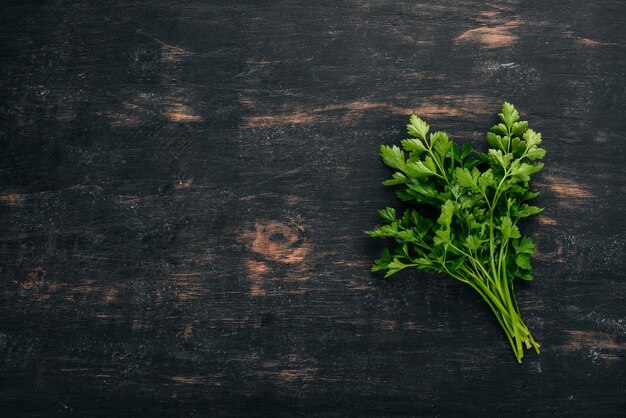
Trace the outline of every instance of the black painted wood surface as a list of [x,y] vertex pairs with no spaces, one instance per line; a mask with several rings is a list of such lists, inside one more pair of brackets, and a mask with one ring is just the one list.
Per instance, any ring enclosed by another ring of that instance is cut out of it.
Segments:
[[[504,416],[617,416],[626,414],[626,264],[625,73],[626,3],[618,1],[415,2],[406,0],[332,1],[20,1],[2,1],[0,16],[0,416],[241,416],[471,415]],[[523,227],[539,242],[534,260],[536,281],[517,289],[524,318],[543,348],[540,356],[528,353],[522,365],[517,364],[495,319],[472,291],[444,276],[407,272],[388,282],[368,270],[382,245],[361,233],[378,222],[376,210],[397,201],[380,183],[389,173],[376,156],[379,143],[398,143],[408,115],[415,112],[456,140],[481,142],[503,100],[512,101],[545,139],[546,167],[534,183],[546,212]]]

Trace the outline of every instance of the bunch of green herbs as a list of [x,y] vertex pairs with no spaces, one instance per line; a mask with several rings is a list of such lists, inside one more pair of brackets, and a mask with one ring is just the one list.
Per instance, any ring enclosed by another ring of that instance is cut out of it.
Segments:
[[533,240],[519,232],[518,221],[541,212],[541,208],[528,204],[538,193],[529,190],[530,176],[542,169],[545,150],[540,147],[542,135],[528,128],[527,121],[520,121],[519,114],[513,105],[504,102],[497,124],[492,127],[485,137],[490,147],[487,153],[475,152],[469,142],[460,147],[441,131],[430,133],[430,125],[415,115],[411,115],[407,130],[410,137],[401,141],[402,147],[382,145],[380,149],[381,160],[395,171],[390,179],[385,181],[383,185],[394,187],[397,197],[407,205],[401,214],[389,206],[379,211],[383,225],[366,233],[373,237],[392,238],[396,245],[384,250],[371,270],[386,270],[385,278],[407,268],[444,273],[470,286],[484,299],[502,327],[518,361],[522,361],[525,349],[534,348],[539,354],[539,346],[522,320],[514,292],[514,279],[532,280],[531,257],[535,247]]

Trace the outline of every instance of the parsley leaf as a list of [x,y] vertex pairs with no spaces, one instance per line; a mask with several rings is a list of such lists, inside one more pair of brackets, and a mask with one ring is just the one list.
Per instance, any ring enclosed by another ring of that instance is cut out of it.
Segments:
[[487,153],[475,152],[469,142],[461,147],[440,130],[430,134],[430,126],[416,115],[412,115],[407,126],[408,138],[401,141],[402,147],[381,145],[380,152],[383,162],[394,170],[391,178],[382,183],[386,186],[394,187],[398,198],[412,206],[401,213],[390,207],[380,210],[379,214],[384,224],[366,233],[373,237],[393,239],[396,245],[384,250],[372,267],[372,271],[386,271],[385,278],[407,268],[440,272],[469,285],[485,300],[502,327],[518,361],[522,359],[525,348],[534,348],[539,353],[539,346],[522,320],[514,294],[513,279],[532,280],[531,257],[536,247],[531,237],[523,236],[518,225],[519,221],[542,212],[542,208],[525,203],[539,195],[528,188],[531,176],[543,168],[541,161],[547,150],[538,147],[542,141],[541,135],[528,127],[528,121],[521,121],[518,110],[510,103],[504,103],[498,116],[499,120],[486,135]]

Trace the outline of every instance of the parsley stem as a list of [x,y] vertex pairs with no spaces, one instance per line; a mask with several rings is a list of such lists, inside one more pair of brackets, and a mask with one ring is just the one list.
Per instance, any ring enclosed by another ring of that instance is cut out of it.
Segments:
[[432,151],[432,144],[428,144],[428,152],[433,160],[436,166],[442,174],[442,176],[435,173],[435,175],[436,175],[444,180],[445,180],[448,185],[450,184],[445,171],[442,166],[438,160],[438,158]]
[[[465,278],[460,275],[451,273],[444,264],[443,267],[450,275],[460,281],[468,284],[478,293],[491,309],[504,331],[517,359],[521,362],[521,358],[519,354],[519,350],[512,338],[512,334],[510,326],[506,321],[500,310],[494,306],[492,298],[488,296],[481,290],[480,286],[476,284],[481,282],[480,278],[477,278],[472,272],[465,270],[464,271],[468,278]],[[471,280],[472,277],[479,280]]]
[[486,296],[477,286],[470,282],[467,283],[480,295],[490,308],[503,329],[508,340],[519,362],[522,359],[520,359],[516,345],[513,341],[509,327],[504,318],[501,314],[493,304],[489,297]]

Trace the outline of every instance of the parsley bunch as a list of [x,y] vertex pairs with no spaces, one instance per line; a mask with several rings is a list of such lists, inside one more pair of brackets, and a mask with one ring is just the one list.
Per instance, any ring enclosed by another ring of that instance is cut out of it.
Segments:
[[539,354],[539,346],[522,320],[514,292],[514,279],[532,280],[530,257],[535,247],[532,239],[522,235],[518,227],[519,220],[539,213],[544,209],[525,203],[539,194],[529,190],[530,176],[542,169],[543,163],[536,161],[544,157],[546,151],[538,146],[541,142],[541,135],[528,127],[528,122],[519,120],[519,113],[512,104],[504,103],[499,118],[500,122],[491,128],[485,137],[490,147],[487,154],[473,151],[469,142],[461,148],[440,131],[429,134],[430,126],[414,114],[406,128],[410,137],[401,141],[402,147],[382,145],[379,151],[384,163],[395,170],[391,178],[382,184],[395,187],[397,197],[408,204],[401,214],[391,207],[378,211],[385,224],[366,233],[373,237],[394,238],[396,245],[391,249],[385,249],[371,271],[386,270],[386,277],[406,268],[444,273],[472,287],[486,302],[503,328],[518,361],[522,360],[525,348],[534,348]]

